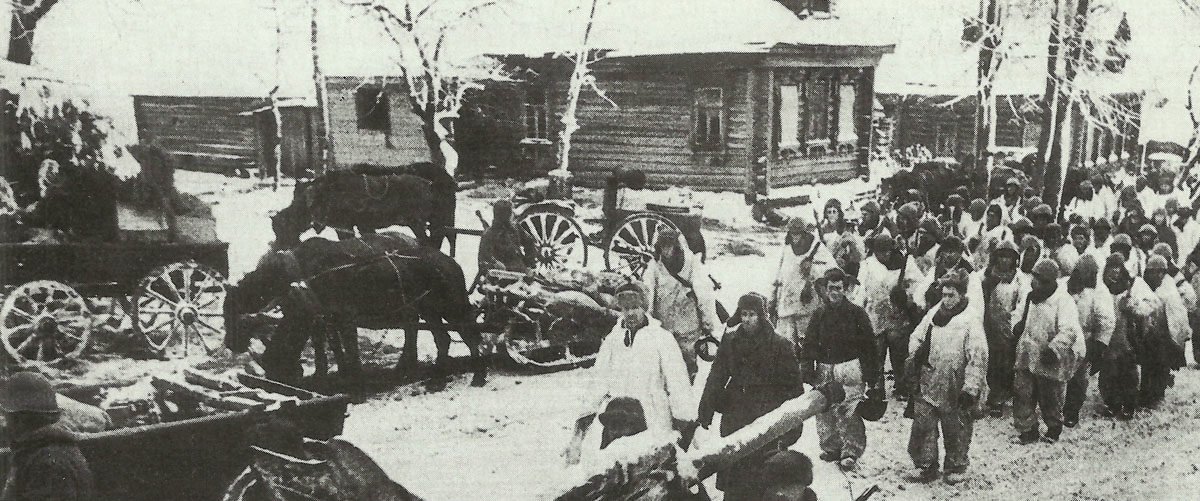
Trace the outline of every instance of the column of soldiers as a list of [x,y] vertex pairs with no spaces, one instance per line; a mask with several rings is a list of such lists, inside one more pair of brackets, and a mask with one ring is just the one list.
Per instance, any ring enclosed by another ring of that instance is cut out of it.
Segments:
[[[805,391],[803,384],[841,383],[847,399],[816,417],[821,459],[852,471],[869,444],[865,421],[882,417],[888,396],[905,403],[904,416],[912,419],[908,450],[913,466],[910,481],[958,483],[966,479],[975,421],[1011,417],[1016,444],[1053,443],[1083,418],[1088,385],[1098,378],[1100,418],[1124,420],[1159,407],[1185,359],[1185,346],[1200,320],[1196,295],[1200,226],[1191,196],[1174,188],[1173,180],[1130,178],[1117,183],[1099,175],[1080,184],[1078,194],[1056,211],[1019,180],[1009,179],[995,200],[972,199],[966,187],[937,204],[913,189],[886,203],[865,202],[856,225],[847,220],[841,201],[831,200],[823,207],[821,221],[800,217],[788,221],[784,247],[770,294],[748,293],[739,300],[706,379],[697,382],[697,350],[722,329],[702,266],[676,231],[662,231],[655,240],[655,259],[641,283],[626,285],[616,296],[623,316],[605,340],[591,373],[593,386],[566,457],[571,461],[587,460],[579,451],[603,451],[608,445],[646,431],[677,435],[685,448],[698,427],[707,429],[719,412],[721,436],[729,435]],[[767,499],[770,491],[760,469],[777,461],[802,466],[807,458],[788,454],[796,433],[722,471],[716,483],[728,499]],[[809,494],[806,484],[780,489]],[[698,402],[692,392],[693,385],[704,386]]]
[[[1058,211],[1046,204],[1019,179],[1009,179],[996,199],[971,198],[965,187],[939,204],[914,191],[899,194],[887,208],[868,200],[857,225],[846,224],[840,201],[828,201],[820,224],[797,217],[788,224],[785,250],[771,302],[779,333],[795,342],[806,382],[838,381],[847,386],[848,401],[817,419],[822,459],[852,470],[868,443],[862,417],[866,404],[885,399],[886,379],[894,380],[890,396],[906,403],[905,415],[913,419],[908,449],[914,466],[909,480],[926,483],[941,476],[947,484],[963,481],[969,462],[967,455],[975,419],[1012,417],[1016,443],[1054,442],[1080,421],[1090,380],[1098,378],[1101,417],[1124,420],[1159,407],[1173,383],[1173,372],[1185,366],[1185,344],[1197,329],[1196,269],[1200,266],[1200,227],[1191,197],[1168,176],[1152,179],[1129,177],[1117,184],[1102,174],[1080,183],[1077,195]],[[1193,356],[1200,363],[1200,352],[1193,341]],[[939,441],[946,449],[939,465]]]

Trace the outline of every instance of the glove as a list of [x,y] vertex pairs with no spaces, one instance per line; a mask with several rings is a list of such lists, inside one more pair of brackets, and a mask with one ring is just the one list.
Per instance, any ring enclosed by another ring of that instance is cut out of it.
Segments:
[[1025,319],[1021,319],[1015,326],[1014,324],[1012,331],[1014,340],[1021,337],[1025,329]]
[[958,404],[961,410],[968,410],[974,407],[977,401],[977,397],[967,392],[964,391],[959,394],[958,400]]
[[1104,344],[1095,340],[1089,340],[1087,343],[1086,359],[1093,367],[1098,366],[1106,348]]
[[1040,361],[1041,365],[1046,366],[1057,365],[1058,361],[1058,357],[1054,350],[1049,347],[1045,347],[1041,352]]
[[697,423],[693,421],[677,420],[673,420],[674,428],[679,432],[681,437],[679,443],[682,448],[687,449],[692,440],[697,427]]

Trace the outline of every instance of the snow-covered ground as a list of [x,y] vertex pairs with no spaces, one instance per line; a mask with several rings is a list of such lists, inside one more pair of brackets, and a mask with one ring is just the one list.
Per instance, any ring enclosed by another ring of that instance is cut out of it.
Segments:
[[[1067,430],[1059,444],[1015,445],[1011,417],[981,420],[976,426],[970,481],[958,486],[905,484],[901,476],[910,466],[906,449],[910,421],[899,416],[902,406],[893,402],[883,421],[868,424],[868,447],[857,471],[844,475],[833,465],[817,461],[816,490],[822,499],[849,499],[876,483],[883,490],[872,499],[1188,499],[1200,486],[1200,370],[1183,369],[1161,410],[1126,423],[1095,417],[1095,389],[1078,428]],[[432,394],[406,387],[373,396],[351,408],[344,435],[371,454],[392,477],[428,500],[494,499],[536,499],[549,496],[564,474],[560,453],[566,445],[584,388],[583,369],[547,375],[493,373],[486,387],[473,389],[462,376],[445,391]],[[728,305],[750,290],[768,293],[782,247],[778,232],[752,222],[740,193],[702,194],[705,218],[720,221],[719,230],[705,230],[712,249],[722,249],[721,242],[738,242],[763,252],[764,256],[710,253],[709,272],[724,286],[718,296]],[[230,242],[231,274],[235,279],[252,267],[272,237],[267,215],[289,203],[291,188],[255,187],[254,181],[181,173],[181,188],[214,203],[219,235]],[[489,185],[463,193],[459,199],[458,226],[477,227],[476,209],[490,219],[490,202],[510,192],[507,188]],[[474,277],[477,237],[459,236],[458,259],[468,277]],[[848,184],[838,187],[811,187],[815,204],[827,196],[858,193],[869,186]],[[577,195],[584,218],[598,213],[598,194],[584,191]],[[797,448],[816,459],[815,425],[809,422]],[[400,345],[400,332],[379,331],[368,333],[373,342]],[[420,341],[423,357],[433,349],[426,333]],[[465,356],[465,349],[456,342],[451,354]],[[590,265],[603,266],[596,252]]]

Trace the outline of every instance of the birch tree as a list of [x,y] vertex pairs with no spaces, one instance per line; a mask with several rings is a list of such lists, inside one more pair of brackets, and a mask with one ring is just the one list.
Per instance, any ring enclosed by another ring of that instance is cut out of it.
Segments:
[[461,29],[479,21],[484,13],[491,13],[501,6],[501,0],[340,0],[343,4],[374,18],[397,51],[396,68],[404,85],[409,108],[422,122],[422,134],[434,163],[445,168],[452,176],[455,172],[457,154],[451,142],[453,122],[457,118],[467,91],[481,88],[486,81],[507,80],[507,75],[497,60],[480,56],[464,60],[450,54],[448,48],[456,36],[463,36]]
[[566,175],[569,167],[571,142],[574,133],[579,130],[578,113],[578,104],[585,86],[590,88],[616,109],[616,103],[609,99],[597,84],[595,77],[591,72],[590,65],[600,59],[599,51],[594,50],[592,46],[592,36],[597,10],[600,0],[589,0],[590,6],[586,11],[588,15],[584,19],[580,46],[564,55],[573,61],[573,69],[568,88],[567,104],[561,120],[563,127],[560,136],[557,175]]

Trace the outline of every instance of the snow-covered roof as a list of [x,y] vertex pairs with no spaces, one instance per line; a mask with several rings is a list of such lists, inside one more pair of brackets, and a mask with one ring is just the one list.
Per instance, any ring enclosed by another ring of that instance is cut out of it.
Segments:
[[[312,96],[311,3],[270,0],[91,0],[58,3],[38,26],[34,61],[66,76],[130,94],[177,95],[264,96],[278,84],[280,97],[307,97]],[[890,42],[871,28],[876,22],[855,3],[868,0],[841,0],[833,19],[799,18],[775,0],[599,0],[591,46],[615,51],[613,55],[713,52],[762,52],[777,44],[887,46]],[[407,0],[419,6],[432,2],[429,17],[437,27],[452,23],[444,50],[448,57],[465,61],[482,54],[538,54],[575,49],[580,40],[589,0],[501,0],[479,12],[468,22],[442,22],[481,0]],[[319,53],[323,74],[334,76],[367,76],[396,75],[400,52],[382,28],[376,13],[341,0],[317,0]],[[399,12],[404,0],[377,0]]]

